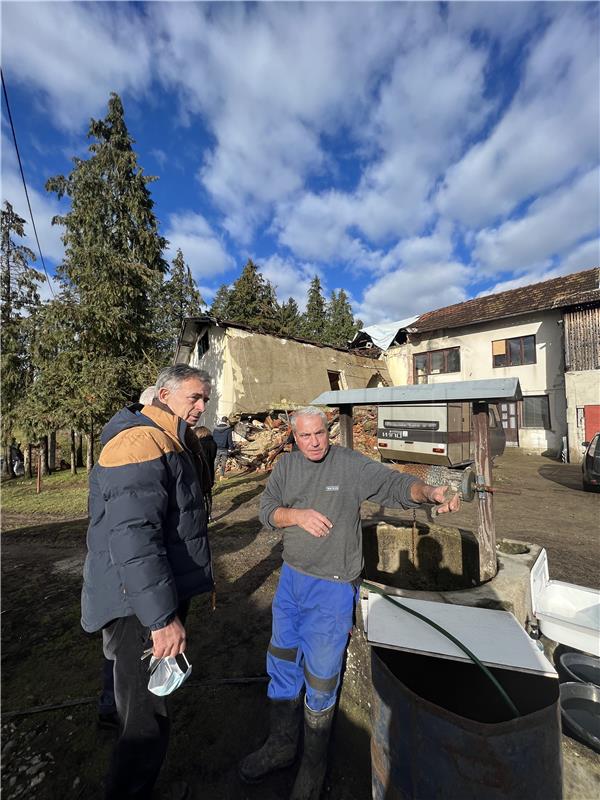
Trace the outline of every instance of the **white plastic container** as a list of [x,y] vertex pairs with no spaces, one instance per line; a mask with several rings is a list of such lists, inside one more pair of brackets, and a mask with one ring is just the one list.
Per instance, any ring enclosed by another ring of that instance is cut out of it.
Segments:
[[531,596],[533,612],[538,621],[542,633],[549,639],[600,657],[600,590],[579,586],[561,581],[549,580],[547,552],[543,548],[530,573]]

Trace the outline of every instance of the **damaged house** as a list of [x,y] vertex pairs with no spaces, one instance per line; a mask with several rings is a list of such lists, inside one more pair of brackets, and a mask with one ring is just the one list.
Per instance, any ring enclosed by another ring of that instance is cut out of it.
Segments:
[[350,389],[386,386],[391,383],[386,362],[378,358],[378,350],[369,348],[351,350],[318,344],[304,340],[262,333],[239,323],[229,322],[207,316],[186,319],[183,324],[174,362],[185,363],[207,370],[213,378],[213,390],[210,403],[202,419],[203,424],[212,429],[222,416],[235,419],[275,412],[288,411],[307,405],[322,392],[332,389]]

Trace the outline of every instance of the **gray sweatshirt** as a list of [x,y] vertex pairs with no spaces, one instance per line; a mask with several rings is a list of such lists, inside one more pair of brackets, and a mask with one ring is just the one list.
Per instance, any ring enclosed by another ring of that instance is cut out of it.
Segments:
[[360,506],[366,499],[390,507],[410,508],[419,506],[410,498],[410,487],[418,479],[395,471],[363,455],[345,447],[331,446],[325,457],[319,462],[312,462],[300,452],[285,454],[277,463],[268,481],[260,501],[260,520],[267,529],[274,530],[272,514],[279,507],[315,510],[325,515],[334,525],[325,537],[316,537],[297,526],[284,528],[283,541],[284,545],[283,558],[288,565],[301,572],[316,577],[345,582],[353,581],[360,575],[363,566]]

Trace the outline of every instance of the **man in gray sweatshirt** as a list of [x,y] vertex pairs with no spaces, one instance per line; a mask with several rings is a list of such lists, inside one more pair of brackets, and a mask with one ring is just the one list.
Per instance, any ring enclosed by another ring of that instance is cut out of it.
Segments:
[[436,503],[438,513],[459,510],[458,496],[445,503],[446,487],[432,487],[409,475],[399,473],[349,448],[330,446],[325,413],[310,406],[292,415],[292,428],[299,451],[284,455],[274,468],[260,501],[260,520],[267,529],[284,529],[283,569],[273,603],[273,630],[267,654],[271,732],[263,746],[240,762],[240,775],[246,782],[256,782],[275,769],[290,765],[296,757],[300,727],[301,695],[304,688],[304,752],[290,800],[318,800],[325,774],[327,748],[344,655],[350,634],[363,564],[360,506],[366,499],[389,507],[412,508],[424,503]]

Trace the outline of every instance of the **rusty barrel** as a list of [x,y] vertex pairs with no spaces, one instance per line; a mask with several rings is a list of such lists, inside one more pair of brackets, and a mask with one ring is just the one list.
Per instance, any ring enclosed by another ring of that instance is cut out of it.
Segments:
[[503,669],[491,669],[522,715],[513,720],[498,692],[476,665],[424,655],[371,647],[371,658],[373,687],[371,752],[373,800],[541,800],[559,800],[562,796],[562,768],[558,679]]

